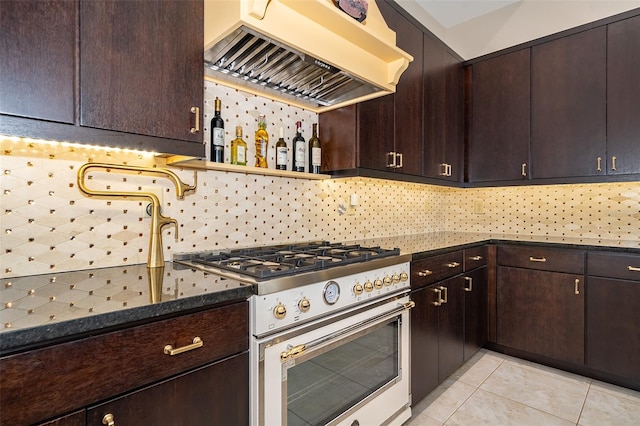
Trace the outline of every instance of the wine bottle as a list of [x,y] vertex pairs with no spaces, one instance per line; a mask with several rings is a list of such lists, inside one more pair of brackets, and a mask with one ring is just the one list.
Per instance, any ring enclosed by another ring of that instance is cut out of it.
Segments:
[[309,141],[309,173],[320,174],[321,162],[321,144],[320,140],[317,135],[317,128],[318,124],[314,123],[312,126],[312,136]]
[[299,120],[296,124],[296,134],[293,139],[294,161],[293,167],[293,171],[301,172],[305,172],[305,167],[306,145],[305,140],[301,134],[301,123]]
[[211,120],[211,162],[224,163],[224,122],[221,116],[221,100],[215,97],[215,110],[213,118]]
[[281,126],[279,129],[279,138],[276,144],[276,169],[281,170],[287,170],[287,162],[288,152],[287,145],[284,139],[284,131]]
[[269,138],[268,134],[266,130],[266,122],[264,114],[260,114],[259,118],[258,129],[255,134],[255,139],[256,151],[255,156],[256,160],[255,167],[268,168],[267,158],[268,142]]
[[241,138],[243,137],[242,126],[236,126],[236,137],[231,143],[231,164],[240,165],[246,166],[246,159],[247,143]]

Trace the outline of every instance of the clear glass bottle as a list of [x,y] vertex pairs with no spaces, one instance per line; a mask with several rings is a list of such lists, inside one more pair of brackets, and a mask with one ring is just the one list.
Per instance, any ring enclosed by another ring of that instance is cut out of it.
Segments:
[[312,126],[312,136],[309,141],[309,173],[320,174],[321,162],[321,144],[320,140],[317,135],[317,130],[318,124],[314,123]]
[[246,157],[247,145],[243,138],[242,126],[236,126],[236,137],[231,143],[231,158],[230,160],[231,164],[240,165],[246,166]]
[[287,145],[284,139],[284,130],[281,126],[279,129],[279,138],[276,144],[276,169],[281,170],[287,170],[287,166],[288,150]]
[[258,129],[255,134],[256,153],[255,154],[256,162],[254,166],[264,168],[268,168],[267,157],[269,136],[266,130],[266,122],[264,114],[260,114],[259,118]]
[[292,171],[304,172],[305,170],[306,144],[304,139],[301,134],[301,123],[299,120],[296,124],[296,134],[293,139],[294,161],[293,167]]
[[224,121],[221,116],[221,101],[216,96],[214,106],[215,110],[213,118],[211,120],[211,127],[210,125],[211,133],[211,162],[224,163]]

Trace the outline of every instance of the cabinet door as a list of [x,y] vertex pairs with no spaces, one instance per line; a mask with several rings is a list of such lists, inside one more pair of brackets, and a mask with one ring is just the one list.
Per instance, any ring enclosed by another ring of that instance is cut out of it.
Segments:
[[423,65],[422,61],[423,47],[423,32],[385,2],[378,2],[380,10],[389,28],[396,32],[396,42],[398,47],[413,56],[413,60],[402,75],[396,87],[394,98],[395,123],[394,128],[394,151],[402,154],[402,167],[396,170],[401,173],[415,175],[422,175],[422,126],[423,114],[422,83]]
[[532,128],[531,153],[531,170],[532,178],[544,178],[598,175],[598,158],[606,159],[606,27],[600,27],[532,47],[532,88],[531,121]]
[[640,382],[640,330],[638,326],[640,299],[640,282],[601,278],[588,277],[587,289],[588,293],[586,314],[587,324],[587,339],[586,362],[588,367]]
[[487,294],[488,276],[487,267],[482,267],[465,274],[464,312],[464,360],[465,362],[475,354],[486,343],[488,326],[487,321]]
[[[629,174],[640,173],[640,77],[640,16],[631,18],[608,25],[607,42],[607,152],[608,160],[606,166],[608,174]],[[612,167],[615,156],[615,169]]]
[[383,171],[395,171],[388,167],[390,157],[386,154],[394,151],[394,95],[388,95],[363,102],[357,105],[357,131],[359,167]]
[[86,426],[86,411],[83,409],[73,413],[39,424],[39,426]]
[[0,113],[67,123],[74,123],[74,90],[76,70],[75,50],[77,25],[75,2],[62,0],[23,0],[11,1],[3,0],[1,5],[0,22],[0,85]]
[[463,116],[463,101],[462,96],[463,78],[461,62],[450,53],[442,42],[425,34],[424,39],[423,67],[424,89],[424,176],[434,178],[456,181],[460,181],[462,177]]
[[140,390],[89,409],[87,413],[87,426],[101,426],[105,424],[104,417],[110,415],[116,425],[149,425],[156,424],[179,425],[247,425],[249,413],[249,372],[248,353],[244,353]]
[[197,119],[202,124],[201,112],[192,113],[192,107],[201,107],[203,103],[203,0],[131,1],[108,0],[100,1],[83,1],[80,5],[80,60],[81,64],[80,85],[80,124],[84,126],[202,143],[202,132],[191,133]]
[[441,382],[459,368],[464,362],[464,287],[465,281],[462,276],[458,276],[439,283],[438,287],[442,290],[445,301],[440,307],[439,312],[439,332],[438,336],[439,358],[439,381]]
[[410,311],[411,331],[411,383],[412,405],[416,404],[436,388],[439,382],[438,377],[438,317],[439,307],[435,305],[438,300],[435,284],[412,292],[410,297],[415,303],[415,307]]
[[468,182],[483,182],[528,179],[530,124],[530,49],[523,49],[474,64],[471,68],[471,117],[468,168]]
[[497,281],[497,343],[509,347],[580,365],[584,364],[584,276],[506,267],[499,267]]

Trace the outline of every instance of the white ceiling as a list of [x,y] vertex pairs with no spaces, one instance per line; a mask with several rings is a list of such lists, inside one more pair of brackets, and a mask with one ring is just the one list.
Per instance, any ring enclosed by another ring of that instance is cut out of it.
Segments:
[[519,2],[522,0],[416,0],[417,4],[424,9],[445,28],[448,28],[494,11],[510,4]]

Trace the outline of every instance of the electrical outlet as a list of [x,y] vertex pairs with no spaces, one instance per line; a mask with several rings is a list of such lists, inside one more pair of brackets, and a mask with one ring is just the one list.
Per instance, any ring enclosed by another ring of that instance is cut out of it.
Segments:
[[482,200],[474,200],[473,209],[474,214],[478,214],[479,215],[484,214],[484,201]]
[[[154,193],[158,198],[160,203],[160,207],[161,211],[164,204],[163,197],[164,191],[164,187],[157,185],[159,186],[140,186],[139,192]],[[141,203],[141,207],[140,216],[143,218],[151,218],[151,202],[144,199]]]

